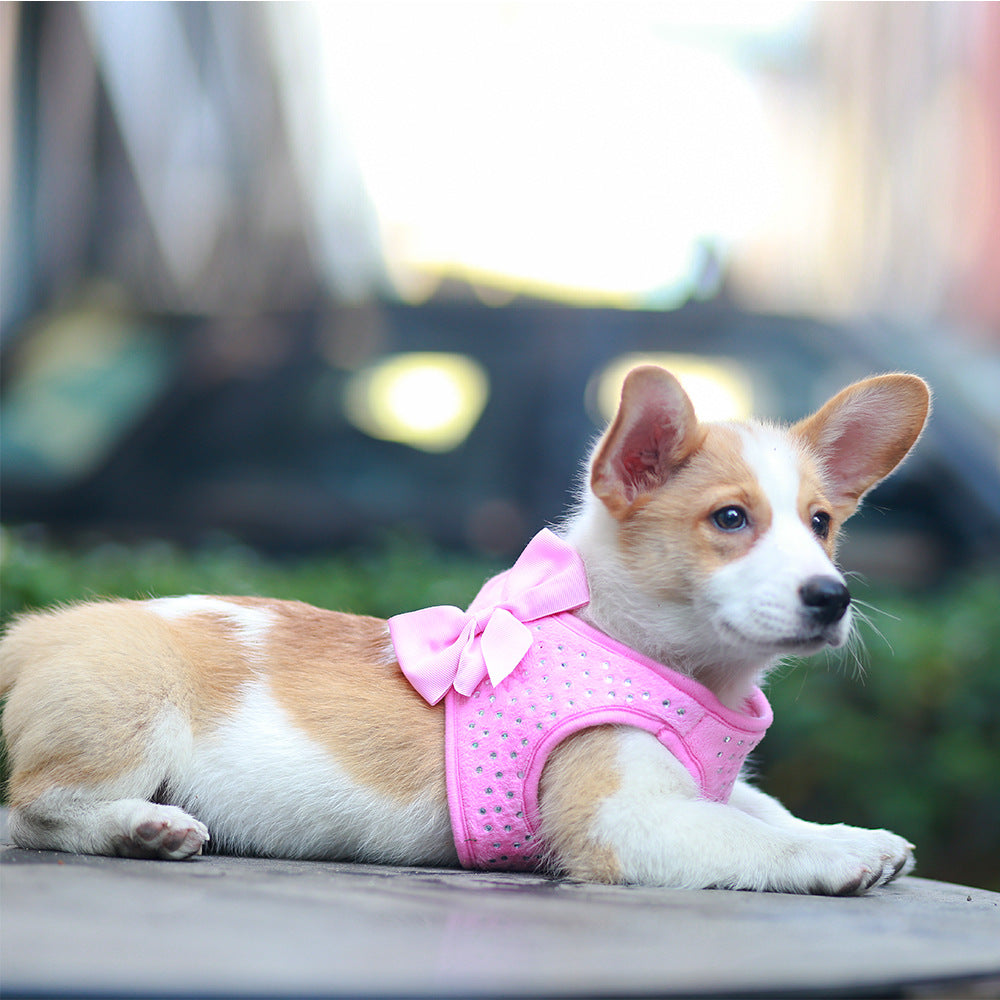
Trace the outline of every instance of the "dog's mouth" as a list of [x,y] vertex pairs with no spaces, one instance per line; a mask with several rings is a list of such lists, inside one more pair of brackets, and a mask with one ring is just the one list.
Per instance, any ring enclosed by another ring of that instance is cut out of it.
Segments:
[[790,652],[800,651],[806,654],[818,651],[827,646],[837,647],[843,644],[839,635],[822,633],[822,634],[788,638],[780,641],[777,645],[781,648]]
[[787,635],[764,636],[759,634],[752,635],[725,621],[721,625],[730,636],[741,644],[748,645],[764,651],[786,654],[811,655],[828,646],[835,648],[842,646],[846,641],[846,636],[837,625],[825,626],[821,629]]

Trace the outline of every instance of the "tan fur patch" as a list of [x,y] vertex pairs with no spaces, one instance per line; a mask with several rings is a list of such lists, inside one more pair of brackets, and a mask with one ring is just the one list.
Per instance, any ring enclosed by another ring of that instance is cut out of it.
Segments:
[[275,614],[276,623],[268,635],[264,657],[270,687],[275,698],[309,737],[328,750],[356,781],[399,801],[408,802],[432,792],[445,799],[443,705],[428,707],[385,651],[391,648],[385,621],[327,611],[296,602],[269,601],[265,604]]
[[[702,447],[674,472],[664,486],[645,499],[622,526],[621,538],[627,562],[637,577],[649,582],[662,595],[680,603],[717,568],[745,554],[770,527],[772,516],[770,504],[743,455],[740,435],[730,427],[710,425]],[[750,531],[724,532],[711,522],[712,513],[732,504],[745,509],[750,520]]]
[[[14,623],[3,643],[4,671],[17,679],[4,712],[4,732],[11,756],[11,799],[14,806],[24,805],[50,786],[92,786],[139,768],[144,757],[147,734],[152,731],[167,704],[175,708],[197,728],[230,703],[240,680],[246,676],[246,664],[218,628],[191,629],[168,623],[146,610],[141,602],[117,601],[85,604],[29,616]],[[203,672],[192,668],[197,661],[211,663],[211,670]]]
[[832,561],[835,559],[838,537],[843,520],[836,506],[831,501],[825,491],[817,464],[809,453],[800,448],[799,455],[800,485],[797,501],[798,513],[804,524],[812,530],[811,523],[814,515],[821,512],[830,515],[829,533],[825,539],[816,537]]
[[622,875],[617,855],[611,847],[594,840],[591,834],[600,805],[620,788],[615,727],[602,726],[584,730],[566,739],[553,750],[544,768],[539,787],[543,837],[563,868],[573,878],[611,884],[620,882]]

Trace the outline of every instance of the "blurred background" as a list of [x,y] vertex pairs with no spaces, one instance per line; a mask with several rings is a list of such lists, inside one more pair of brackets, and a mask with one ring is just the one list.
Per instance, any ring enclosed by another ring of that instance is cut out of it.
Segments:
[[1000,670],[1000,3],[368,2],[360,3],[7,3],[0,6],[0,334],[3,611],[93,594],[216,590],[270,592],[383,615],[431,601],[462,603],[544,523],[558,520],[572,499],[581,456],[611,410],[625,369],[653,358],[681,375],[702,417],[799,418],[853,378],[900,368],[926,376],[937,394],[934,418],[916,454],[851,523],[842,556],[860,598],[902,618],[870,609],[865,682],[854,663],[791,664],[771,695],[788,703],[761,752],[765,786],[811,817],[893,826],[925,845],[923,873],[1000,888]]

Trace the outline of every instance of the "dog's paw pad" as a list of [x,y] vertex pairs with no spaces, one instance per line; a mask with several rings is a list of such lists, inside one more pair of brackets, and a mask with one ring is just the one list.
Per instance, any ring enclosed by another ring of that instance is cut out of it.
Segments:
[[850,876],[847,880],[832,888],[832,895],[841,896],[860,895],[886,881],[884,870],[880,868],[874,870],[868,867],[864,867]]
[[203,824],[176,807],[151,805],[146,815],[138,820],[131,829],[124,834],[118,843],[118,852],[121,856],[181,860],[201,853],[209,838],[208,830]]

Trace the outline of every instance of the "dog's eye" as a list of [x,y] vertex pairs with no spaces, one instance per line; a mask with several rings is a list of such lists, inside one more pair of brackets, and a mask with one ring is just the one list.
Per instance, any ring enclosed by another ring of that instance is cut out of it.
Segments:
[[819,538],[824,540],[828,537],[831,519],[828,513],[821,511],[813,514],[811,520],[811,527],[815,535]]
[[712,520],[717,527],[724,531],[736,531],[745,527],[748,523],[747,514],[743,508],[734,505],[721,508],[711,515]]

